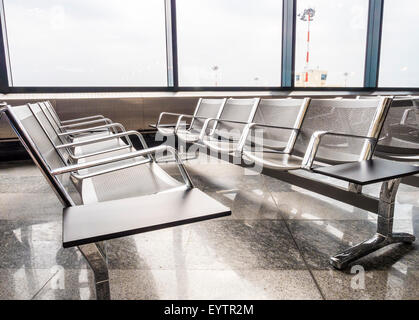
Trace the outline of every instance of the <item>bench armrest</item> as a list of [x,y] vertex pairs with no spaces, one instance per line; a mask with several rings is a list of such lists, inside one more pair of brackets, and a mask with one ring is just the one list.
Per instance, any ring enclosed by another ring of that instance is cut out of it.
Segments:
[[253,128],[257,127],[261,127],[278,129],[285,130],[289,130],[298,132],[300,130],[295,128],[290,127],[286,127],[269,125],[262,124],[256,123],[249,123],[245,127],[241,136],[237,147],[237,151],[242,154],[247,139],[250,132]]
[[162,121],[163,116],[167,115],[172,116],[185,116],[185,114],[176,113],[168,112],[164,112],[160,113],[158,121],[156,125],[156,129],[157,128],[160,126],[161,119]]
[[[135,165],[145,164],[151,161],[150,155],[158,152],[162,152],[166,151],[172,153],[174,156],[180,172],[186,184],[189,188],[193,188],[193,184],[176,150],[169,146],[159,146],[150,148],[115,156],[97,160],[82,163],[55,169],[51,171],[51,175],[55,176],[67,173],[73,173],[79,170],[86,169],[103,165],[117,162],[142,156],[149,156],[148,160],[135,163]],[[128,168],[133,166],[133,164],[126,164],[114,168],[106,169],[96,172],[96,173],[83,176],[84,175],[75,175],[75,177],[82,178],[90,177],[107,173]]]
[[377,139],[365,136],[361,136],[348,134],[338,133],[326,131],[317,131],[312,134],[301,165],[302,169],[311,170],[312,165],[315,159],[316,155],[321,143],[322,138],[327,135],[331,135],[335,136],[352,138],[359,139],[367,140],[369,143],[378,141]]
[[417,108],[409,108],[411,109],[406,109],[403,114],[400,122],[400,125],[405,125],[407,124],[407,120],[409,116],[410,113],[417,110],[415,109]]
[[118,123],[110,123],[112,124],[107,124],[105,125],[92,127],[76,130],[69,131],[64,133],[60,133],[57,135],[61,136],[65,136],[76,135],[86,133],[103,129],[119,128],[122,132],[125,132],[126,131],[122,124]]
[[106,118],[102,115],[93,115],[95,116],[91,116],[85,117],[72,119],[68,120],[61,121],[59,122],[63,125],[75,123],[79,122],[83,122],[98,119],[104,119]]
[[89,121],[81,122],[73,124],[63,125],[65,126],[60,126],[60,129],[63,130],[80,127],[83,126],[90,125],[94,124],[101,123],[111,124],[112,122],[111,120],[107,118],[104,118],[102,119],[93,120]]
[[143,148],[148,148],[148,147],[141,133],[140,133],[136,131],[127,131],[115,134],[114,134],[107,136],[95,138],[90,139],[78,142],[74,142],[60,145],[56,146],[57,149],[62,149],[80,146],[101,142],[109,140],[123,137],[127,137],[131,135],[133,135],[137,136],[142,144]]

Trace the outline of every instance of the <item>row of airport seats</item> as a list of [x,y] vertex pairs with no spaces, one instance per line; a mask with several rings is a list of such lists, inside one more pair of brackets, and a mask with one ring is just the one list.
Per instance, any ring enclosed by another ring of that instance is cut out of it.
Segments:
[[[161,136],[176,136],[181,142],[202,144],[211,150],[223,153],[234,153],[258,164],[284,170],[297,169],[304,165],[302,161],[311,137],[316,131],[326,131],[350,135],[358,135],[377,140],[374,156],[400,161],[414,162],[419,160],[419,98],[413,97],[381,98],[379,97],[361,96],[354,99],[312,99],[308,98],[278,99],[200,99],[193,115],[184,115],[167,112],[161,113],[157,123],[157,130]],[[366,156],[358,154],[365,141],[358,137],[340,136],[324,133],[323,144],[318,150],[317,157],[327,163],[354,161]],[[389,99],[389,106],[383,114],[383,123],[373,123],[378,108],[382,108],[383,99]],[[169,117],[177,117],[175,126],[169,127],[163,121]],[[377,132],[368,131],[375,125],[379,127]]]
[[[63,244],[64,248],[77,246],[87,260],[95,275],[97,299],[110,299],[109,279],[106,261],[106,252],[101,241],[218,217],[231,214],[230,210],[195,187],[176,149],[166,145],[149,148],[139,131],[125,131],[124,126],[101,115],[62,121],[49,101],[42,102],[13,107],[6,104],[0,105],[0,115],[5,114],[22,143],[63,204]],[[339,269],[344,268],[352,261],[389,243],[414,241],[414,236],[392,234],[393,202],[401,174],[382,177],[383,185],[379,200],[363,195],[360,183],[349,182],[347,190],[327,185],[312,178],[304,179],[294,174],[291,178],[284,174],[301,168],[312,173],[337,164],[359,163],[372,157],[391,106],[396,99],[383,97],[371,99],[321,99],[299,98],[273,99],[200,99],[193,115],[167,113],[161,114],[157,126],[159,132],[167,136],[175,136],[180,140],[201,146],[213,152],[228,155],[229,159],[241,159],[262,169],[262,173],[271,175],[290,183],[312,186],[312,190],[379,214],[379,227],[374,240],[333,257],[330,262]],[[168,152],[173,155],[183,181],[179,182],[159,165],[159,156]],[[178,120],[173,127],[162,125],[162,118],[173,115]],[[138,139],[141,149],[137,151],[132,142],[133,138]],[[402,174],[412,173],[416,168],[405,167]],[[409,118],[416,114],[409,110]],[[356,174],[363,170],[353,169]]]
[[[236,99],[232,98],[216,99],[200,99],[193,115],[186,115],[164,112],[160,114],[156,127],[160,135],[175,136],[180,142],[199,147],[193,149],[254,170],[294,185],[377,214],[377,232],[373,237],[330,258],[330,264],[339,269],[343,269],[352,262],[384,246],[397,242],[412,243],[416,238],[409,234],[393,232],[394,203],[398,187],[403,178],[407,179],[419,172],[419,167],[382,159],[372,159],[376,155],[380,156],[390,147],[403,149],[407,146],[399,142],[409,137],[409,148],[414,150],[416,158],[403,155],[396,157],[392,149],[387,155],[392,161],[401,159],[417,164],[419,140],[417,136],[419,128],[417,120],[418,112],[416,97],[403,98],[385,97],[358,97],[354,99],[346,99],[339,97],[332,99],[302,98],[262,99],[258,98]],[[382,182],[378,199],[362,193],[362,189],[364,185]],[[325,182],[319,175],[331,177],[348,183],[345,189],[339,184]],[[176,117],[176,123],[171,126],[163,123],[163,118]],[[415,186],[419,186],[417,176],[415,180],[403,180]],[[309,171],[309,175],[300,173]],[[380,149],[379,144],[387,149]]]

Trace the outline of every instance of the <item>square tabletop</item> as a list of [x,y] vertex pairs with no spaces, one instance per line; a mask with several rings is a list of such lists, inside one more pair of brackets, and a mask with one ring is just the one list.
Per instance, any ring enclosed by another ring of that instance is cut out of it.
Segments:
[[321,174],[360,185],[370,184],[402,177],[419,173],[419,166],[415,166],[399,162],[381,159],[373,159],[371,160],[367,160],[323,167],[315,168],[312,169],[313,172]]

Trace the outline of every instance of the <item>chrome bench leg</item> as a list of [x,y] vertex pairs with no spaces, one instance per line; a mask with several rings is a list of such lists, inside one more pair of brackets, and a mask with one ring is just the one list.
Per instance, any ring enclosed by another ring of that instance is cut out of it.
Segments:
[[341,270],[346,268],[348,264],[370,253],[390,244],[403,242],[406,243],[411,243],[416,240],[413,235],[405,233],[393,233],[394,203],[397,192],[401,179],[395,179],[383,182],[380,193],[379,202],[377,228],[376,234],[370,239],[360,243],[330,258],[330,263],[336,268]]
[[103,244],[95,243],[90,244],[78,246],[79,249],[87,261],[92,270],[94,274],[95,283],[96,291],[96,296],[97,300],[110,300],[110,296],[109,277],[107,263],[104,249]]

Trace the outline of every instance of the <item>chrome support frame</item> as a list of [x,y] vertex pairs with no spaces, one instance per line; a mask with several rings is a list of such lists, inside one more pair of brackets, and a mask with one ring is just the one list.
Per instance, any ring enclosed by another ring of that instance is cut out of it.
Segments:
[[109,277],[106,254],[104,249],[98,242],[89,244],[78,246],[78,248],[88,263],[93,272],[94,276],[96,295],[97,300],[110,300],[111,298],[110,292]]
[[347,268],[348,264],[364,256],[385,246],[395,243],[411,243],[415,241],[415,236],[407,233],[393,233],[394,209],[395,199],[401,178],[383,182],[381,188],[379,199],[378,212],[377,229],[376,233],[372,238],[358,244],[330,258],[331,265],[339,270]]
[[361,150],[359,161],[371,159],[375,149],[377,143],[389,109],[393,101],[392,97],[380,97],[379,105],[374,116],[374,118],[368,131],[367,136],[375,140],[374,144],[371,143],[371,140],[365,142],[362,151]]

